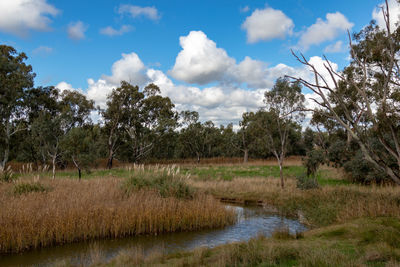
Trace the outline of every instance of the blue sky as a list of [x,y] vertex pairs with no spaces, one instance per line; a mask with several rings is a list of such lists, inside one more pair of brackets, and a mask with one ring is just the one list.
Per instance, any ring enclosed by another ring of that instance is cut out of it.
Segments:
[[[340,69],[346,66],[348,58],[346,30],[358,31],[379,15],[373,11],[383,2],[370,0],[337,1],[275,0],[264,1],[256,0],[151,1],[113,0],[86,1],[36,0],[0,0],[0,43],[10,45],[27,54],[31,65],[37,74],[36,85],[57,85],[60,89],[80,90],[103,107],[106,96],[123,78],[141,86],[153,82],[159,85],[163,94],[172,98],[179,110],[190,109],[199,111],[202,120],[213,120],[216,124],[232,122],[237,123],[243,111],[255,110],[262,105],[262,93],[272,86],[275,79],[285,74],[308,75],[290,53],[290,49],[302,52],[317,65],[322,63],[321,55],[325,54]],[[392,0],[391,7],[395,15],[400,14],[397,4]]]

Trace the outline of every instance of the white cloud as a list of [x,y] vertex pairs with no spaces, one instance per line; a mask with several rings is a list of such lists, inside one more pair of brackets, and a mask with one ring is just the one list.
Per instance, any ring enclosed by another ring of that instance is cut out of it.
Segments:
[[325,21],[320,18],[317,19],[316,23],[307,28],[305,32],[301,36],[298,44],[303,50],[307,50],[311,46],[320,44],[324,42],[333,40],[341,33],[351,29],[354,24],[348,21],[348,20],[344,15],[339,12],[334,13],[327,13]]
[[75,40],[80,40],[85,38],[85,33],[88,28],[88,26],[81,21],[77,21],[77,22],[70,23],[67,30],[69,38]]
[[107,27],[100,29],[100,31],[99,32],[104,35],[111,36],[109,37],[122,35],[129,32],[133,30],[133,27],[129,25],[122,25],[120,29],[119,30],[112,28],[114,27],[108,26]]
[[44,56],[49,54],[53,52],[53,48],[45,46],[40,46],[38,47],[32,51],[32,54],[35,55],[40,55]]
[[55,17],[60,11],[52,5],[48,4],[46,0],[0,0],[0,31],[20,36],[24,36],[28,34],[29,30],[46,31],[50,30],[51,19],[49,17]]
[[60,92],[66,91],[64,90],[71,91],[77,91],[81,93],[84,93],[82,89],[80,88],[75,88],[70,84],[64,81],[61,82],[54,86],[60,90]]
[[271,87],[274,83],[276,79],[285,75],[290,75],[299,73],[298,69],[291,68],[283,64],[279,64],[271,68],[264,62],[247,57],[237,65],[235,59],[231,58],[224,49],[218,48],[215,42],[211,40],[201,31],[192,31],[186,36],[180,37],[180,42],[183,49],[178,55],[174,66],[169,73],[173,78],[192,84],[207,84],[213,82],[217,82],[226,86],[238,86],[242,84],[246,84],[248,88],[258,89]]
[[158,70],[150,69],[146,72],[151,81],[159,86],[163,95],[170,97],[178,110],[193,110],[199,112],[201,121],[211,120],[216,124],[227,124],[231,122],[238,123],[243,113],[249,111],[255,111],[264,105],[262,101],[265,89],[251,90],[247,90],[235,87],[231,87],[215,86],[202,89],[196,87],[180,85],[176,85],[162,72]]
[[191,31],[188,36],[180,37],[180,43],[182,50],[177,56],[175,64],[170,72],[171,75],[176,79],[190,83],[205,84],[215,81],[221,80],[226,71],[233,65],[235,64],[235,60],[229,57],[224,49],[217,48],[216,43],[208,38],[202,31]]
[[[400,18],[400,6],[397,0],[389,0],[388,3],[389,7],[390,23],[391,31],[395,30],[398,27],[396,26],[399,22]],[[386,29],[386,24],[383,16],[381,7],[385,5],[384,1],[378,7],[373,10],[372,17],[376,21],[378,26],[383,29]]]
[[324,50],[325,53],[337,53],[344,52],[346,51],[346,47],[344,46],[343,41],[338,41],[335,43],[331,44],[327,46]]
[[248,17],[242,25],[242,29],[246,30],[247,34],[247,41],[250,43],[255,43],[259,41],[267,41],[272,39],[279,38],[283,39],[287,35],[291,35],[294,27],[294,22],[281,11],[277,10],[268,7],[261,10],[257,9]]
[[91,78],[87,80],[88,84],[88,88],[86,92],[87,97],[90,99],[94,100],[96,104],[97,105],[103,108],[106,107],[107,96],[111,93],[113,89],[117,88],[119,86],[116,84],[112,84],[107,81],[103,79],[99,79],[98,81],[95,81]]
[[161,17],[158,11],[155,7],[143,7],[132,5],[124,4],[126,5],[121,5],[118,10],[118,14],[123,14],[127,13],[131,15],[134,18],[141,16],[147,17],[148,18],[152,20],[159,20]]
[[122,54],[122,58],[114,63],[111,68],[112,74],[111,76],[107,76],[103,75],[103,79],[113,84],[119,84],[123,80],[127,81],[133,84],[139,85],[143,85],[147,80],[146,74],[145,73],[146,69],[143,63],[136,53],[133,52],[129,54]]

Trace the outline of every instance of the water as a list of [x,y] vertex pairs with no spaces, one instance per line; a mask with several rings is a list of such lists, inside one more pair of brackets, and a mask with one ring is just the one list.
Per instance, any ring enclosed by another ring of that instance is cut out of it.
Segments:
[[296,220],[286,218],[267,212],[262,207],[246,207],[230,206],[227,208],[232,208],[236,210],[238,218],[237,223],[231,226],[220,229],[206,230],[194,232],[190,232],[163,234],[158,236],[143,236],[111,240],[101,240],[71,244],[42,249],[35,250],[18,254],[0,256],[0,266],[49,266],[58,261],[67,260],[74,264],[84,264],[89,262],[94,249],[102,255],[106,262],[123,251],[138,247],[146,253],[153,251],[172,252],[186,250],[190,250],[201,247],[213,247],[224,244],[241,241],[246,241],[253,237],[260,235],[270,236],[274,230],[284,227],[288,228],[291,233],[306,231],[306,227]]

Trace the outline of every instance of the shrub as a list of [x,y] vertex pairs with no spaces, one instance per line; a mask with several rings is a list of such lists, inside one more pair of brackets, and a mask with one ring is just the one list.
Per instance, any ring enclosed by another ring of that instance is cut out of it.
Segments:
[[14,195],[19,195],[26,194],[34,192],[46,192],[50,189],[49,188],[43,185],[38,182],[33,182],[35,183],[19,183],[14,185],[13,191]]
[[354,182],[366,184],[375,183],[383,183],[386,181],[390,181],[390,178],[382,172],[379,171],[374,168],[371,163],[367,162],[360,151],[359,153],[358,151],[352,159],[344,164],[344,169],[349,175],[352,181]]
[[313,177],[308,177],[307,175],[303,174],[296,176],[297,184],[297,188],[304,190],[319,188],[319,185],[317,180]]
[[303,165],[306,167],[307,171],[307,176],[310,177],[314,177],[320,165],[324,163],[325,161],[325,157],[323,151],[319,150],[312,150],[308,152],[307,151],[307,156],[303,161]]
[[0,172],[0,182],[5,182],[9,183],[15,180],[15,177],[10,165],[5,170],[1,171]]
[[188,199],[192,199],[194,195],[194,189],[185,183],[186,177],[180,174],[178,169],[176,171],[172,168],[163,168],[159,169],[155,169],[150,171],[138,170],[124,183],[123,187],[126,193],[128,194],[134,191],[145,189],[157,191],[162,197],[172,197]]

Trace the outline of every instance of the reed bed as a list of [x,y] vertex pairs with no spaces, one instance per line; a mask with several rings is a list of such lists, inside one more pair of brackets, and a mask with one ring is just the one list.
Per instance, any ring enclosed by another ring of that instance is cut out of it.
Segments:
[[59,244],[102,238],[116,238],[128,236],[149,234],[154,235],[165,232],[186,231],[192,231],[207,228],[222,227],[233,223],[235,219],[234,211],[227,209],[211,196],[201,193],[196,193],[192,199],[180,199],[173,197],[162,197],[157,191],[144,189],[131,192],[127,195],[121,185],[125,180],[114,178],[77,181],[68,179],[57,179],[53,181],[49,179],[41,180],[40,184],[51,189],[45,192],[35,192],[19,195],[13,194],[14,184],[4,183],[0,184],[0,253],[20,252],[29,249],[49,246]]

